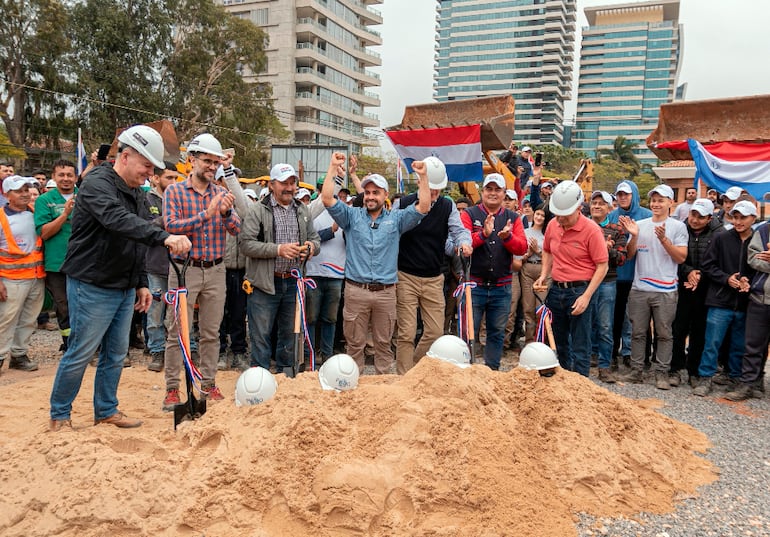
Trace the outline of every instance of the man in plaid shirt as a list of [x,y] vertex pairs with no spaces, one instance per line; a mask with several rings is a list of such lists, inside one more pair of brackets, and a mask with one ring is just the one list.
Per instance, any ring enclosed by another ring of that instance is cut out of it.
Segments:
[[[209,400],[222,400],[223,396],[215,381],[219,350],[219,329],[223,315],[226,293],[226,269],[222,262],[225,252],[226,234],[236,235],[240,232],[241,220],[233,210],[234,195],[213,182],[217,168],[222,164],[226,168],[230,168],[232,156],[223,154],[220,142],[210,134],[204,133],[194,138],[187,147],[193,168],[188,180],[170,185],[164,193],[164,218],[166,230],[172,233],[187,235],[192,242],[191,259],[186,275],[186,285],[188,292],[188,318],[192,326],[194,305],[198,302],[200,371],[202,376],[202,387]],[[179,391],[182,356],[178,341],[178,327],[171,323],[166,344],[165,359],[166,394],[163,404],[163,411],[173,411],[175,405],[180,403]],[[178,287],[177,274],[170,268],[168,287],[172,289]]]

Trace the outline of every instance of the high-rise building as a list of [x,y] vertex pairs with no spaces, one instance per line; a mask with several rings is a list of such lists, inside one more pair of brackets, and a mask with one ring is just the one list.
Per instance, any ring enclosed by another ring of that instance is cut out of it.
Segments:
[[515,100],[515,139],[521,143],[534,144],[562,143],[564,104],[570,97],[576,16],[576,0],[439,0],[436,51],[437,65],[434,83],[437,101],[445,101],[499,95],[512,95]]
[[583,29],[580,65],[576,124],[572,138],[572,148],[587,152],[593,158],[600,148],[612,148],[614,140],[620,135],[638,145],[634,152],[642,163],[654,164],[658,159],[646,148],[645,139],[656,128],[660,105],[675,100],[681,53],[682,28],[678,22],[679,12],[679,0],[660,0],[587,8],[585,12],[589,26]]
[[257,75],[258,81],[272,84],[275,109],[279,118],[293,134],[293,141],[302,144],[325,144],[350,146],[351,151],[358,152],[362,144],[377,143],[366,135],[363,128],[379,126],[378,118],[364,109],[380,105],[379,97],[366,89],[380,85],[379,76],[367,68],[381,65],[381,56],[368,47],[382,44],[381,35],[369,27],[382,24],[382,16],[370,5],[381,4],[383,0],[220,0],[229,13],[252,21],[270,36],[267,51],[267,70]]

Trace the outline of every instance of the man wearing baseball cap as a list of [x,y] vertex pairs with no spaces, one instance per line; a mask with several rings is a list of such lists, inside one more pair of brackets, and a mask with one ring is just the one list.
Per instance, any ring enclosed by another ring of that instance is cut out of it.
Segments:
[[473,315],[474,326],[480,326],[482,317],[486,317],[487,338],[484,353],[485,364],[493,370],[499,370],[502,355],[506,325],[511,306],[512,294],[512,255],[525,255],[528,245],[521,219],[518,214],[505,208],[503,204],[506,186],[505,180],[501,174],[493,173],[486,176],[482,186],[481,203],[465,210],[461,216],[464,226],[470,230],[473,250],[471,269],[471,278],[477,285],[472,289]]
[[620,216],[619,221],[631,236],[628,255],[637,259],[635,274],[628,301],[628,312],[632,327],[631,360],[631,370],[619,379],[627,382],[642,383],[647,336],[652,316],[657,344],[657,362],[654,366],[656,388],[663,390],[670,390],[669,375],[673,343],[672,325],[675,316],[678,293],[678,264],[686,260],[688,239],[685,224],[668,215],[675,195],[669,186],[660,184],[648,192],[652,217],[638,222],[627,216]]
[[714,206],[709,198],[698,198],[693,203],[686,224],[689,240],[686,260],[678,267],[678,302],[673,328],[673,345],[672,358],[669,376],[669,385],[676,386],[685,383],[689,377],[692,383],[697,377],[705,339],[707,308],[705,303],[708,279],[703,272],[703,260],[710,245],[715,236],[724,231],[721,221],[713,216]]
[[31,337],[35,329],[37,318],[43,303],[45,294],[42,238],[36,236],[33,213],[27,209],[30,199],[29,188],[35,178],[13,175],[3,179],[2,186],[9,203],[0,210],[0,370],[6,357],[10,354],[9,368],[27,371],[35,371],[39,366],[27,356]]
[[284,163],[273,165],[270,174],[270,195],[254,205],[246,216],[238,243],[241,251],[246,257],[246,280],[250,281],[253,289],[247,300],[247,307],[249,328],[251,366],[259,366],[269,370],[272,356],[272,329],[277,325],[277,343],[275,355],[276,370],[290,377],[295,376],[293,331],[295,314],[297,282],[292,270],[299,270],[302,263],[318,253],[320,249],[320,239],[307,206],[295,199],[299,178],[292,165]]
[[717,215],[727,230],[732,226],[732,208],[741,197],[745,191],[742,188],[734,186],[727,189],[724,194],[720,198],[722,209]]
[[757,218],[757,209],[750,201],[744,200],[734,204],[731,211],[733,227],[715,236],[703,260],[703,272],[708,278],[709,285],[706,297],[705,304],[708,308],[704,348],[698,372],[700,378],[692,393],[697,396],[704,396],[710,393],[717,370],[717,361],[720,349],[726,334],[730,333],[727,369],[718,383],[736,387],[741,376],[742,360],[745,348],[746,312],[749,300],[750,285],[755,271],[748,263],[748,249],[753,232],[752,226]]
[[389,373],[394,361],[391,343],[396,317],[396,284],[398,280],[398,254],[401,235],[415,227],[430,210],[431,196],[426,164],[421,161],[412,162],[412,168],[418,175],[418,202],[403,209],[391,211],[384,207],[388,194],[388,181],[379,174],[368,175],[360,182],[363,193],[363,207],[350,207],[334,197],[334,177],[344,175],[345,154],[335,152],[332,156],[321,193],[321,198],[328,212],[346,235],[346,254],[343,323],[343,328],[347,346],[346,352],[354,359],[362,372],[364,365],[364,349],[370,328],[373,339],[375,355],[375,369],[378,375]]

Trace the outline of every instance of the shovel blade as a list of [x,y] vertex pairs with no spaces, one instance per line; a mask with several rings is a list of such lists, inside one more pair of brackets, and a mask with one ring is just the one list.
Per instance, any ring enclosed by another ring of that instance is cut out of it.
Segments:
[[174,429],[176,430],[177,426],[184,421],[190,420],[194,420],[202,416],[206,411],[206,399],[198,400],[190,393],[187,402],[175,405],[174,410]]

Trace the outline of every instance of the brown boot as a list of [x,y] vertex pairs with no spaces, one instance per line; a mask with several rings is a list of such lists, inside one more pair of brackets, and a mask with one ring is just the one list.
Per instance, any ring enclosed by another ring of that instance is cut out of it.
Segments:
[[631,369],[624,374],[617,377],[618,381],[630,383],[635,383],[639,384],[644,382],[643,373],[642,369]]
[[598,377],[600,381],[609,384],[617,382],[615,376],[610,368],[599,368],[598,373]]
[[38,364],[30,360],[27,355],[23,355],[19,357],[11,357],[9,367],[11,369],[15,369],[25,371],[34,371],[38,370]]
[[94,419],[94,425],[105,424],[110,424],[120,428],[135,428],[143,425],[141,420],[132,419],[119,411],[108,418],[98,419]]

